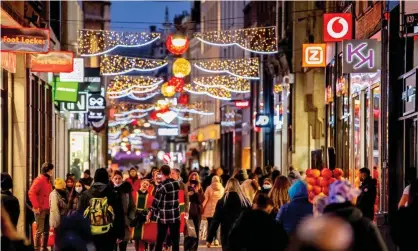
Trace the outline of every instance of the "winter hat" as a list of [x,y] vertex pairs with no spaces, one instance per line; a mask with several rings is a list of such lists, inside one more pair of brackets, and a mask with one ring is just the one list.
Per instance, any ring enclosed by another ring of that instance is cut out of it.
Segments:
[[84,171],[84,173],[90,175],[90,169],[89,171],[88,169]]
[[64,180],[60,178],[56,178],[55,181],[55,189],[62,190],[64,190],[66,188],[66,184]]
[[345,180],[340,180],[333,183],[329,186],[329,193],[328,202],[329,204],[336,203],[341,203],[350,202],[360,194],[360,190],[352,186],[351,183]]
[[7,172],[3,172],[2,174],[1,172],[1,189],[4,190],[8,190],[13,188],[13,182],[11,177]]
[[108,184],[109,180],[109,176],[108,171],[104,168],[100,168],[96,170],[94,177],[94,181],[96,182],[105,183],[103,184]]

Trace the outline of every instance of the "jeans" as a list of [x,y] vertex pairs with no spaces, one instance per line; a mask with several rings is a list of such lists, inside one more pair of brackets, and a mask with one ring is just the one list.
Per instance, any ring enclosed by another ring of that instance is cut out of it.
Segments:
[[113,251],[116,241],[116,237],[109,231],[108,233],[97,235],[93,235],[93,242],[95,247],[97,251]]
[[155,249],[155,251],[162,251],[163,245],[163,243],[167,235],[167,231],[169,228],[170,232],[170,237],[172,245],[172,251],[179,251],[180,231],[180,220],[176,220],[176,222],[174,223],[164,224],[160,222],[158,222],[157,238]]
[[49,235],[49,210],[42,210],[39,214],[35,214],[35,218],[37,225],[37,229],[35,241],[34,245],[36,249],[40,248],[41,244],[41,237],[43,237],[42,240],[42,246],[46,248],[47,246],[48,239]]
[[199,234],[200,230],[201,220],[201,216],[199,215],[200,216],[195,216],[192,218],[194,225],[197,237],[195,247],[196,247],[195,251],[196,250],[198,249],[200,233]]
[[[213,217],[209,218],[207,218],[207,223],[208,221],[207,226],[207,233],[209,233],[210,226],[212,221],[213,221]],[[218,240],[218,234],[216,234],[213,240]]]

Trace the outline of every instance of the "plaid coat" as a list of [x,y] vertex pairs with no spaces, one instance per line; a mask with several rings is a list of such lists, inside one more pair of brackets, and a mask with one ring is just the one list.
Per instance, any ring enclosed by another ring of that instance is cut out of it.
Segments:
[[171,224],[175,222],[180,219],[179,193],[180,187],[179,182],[172,179],[167,179],[157,188],[153,202],[151,210],[153,214],[157,216],[159,222],[166,224]]

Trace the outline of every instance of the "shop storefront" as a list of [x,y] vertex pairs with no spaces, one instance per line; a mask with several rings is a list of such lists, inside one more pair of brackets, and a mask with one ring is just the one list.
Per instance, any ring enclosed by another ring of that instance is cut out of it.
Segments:
[[[220,125],[214,124],[199,129],[193,132],[189,136],[189,142],[197,147],[195,148],[199,153],[199,165],[204,167],[206,166],[212,169],[220,166]],[[195,163],[192,163],[192,166],[195,165]]]

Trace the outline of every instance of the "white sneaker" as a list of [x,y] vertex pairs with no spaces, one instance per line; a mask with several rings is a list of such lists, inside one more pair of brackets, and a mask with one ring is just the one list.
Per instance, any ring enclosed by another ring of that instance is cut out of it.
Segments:
[[214,246],[219,246],[219,241],[218,240],[214,240]]

